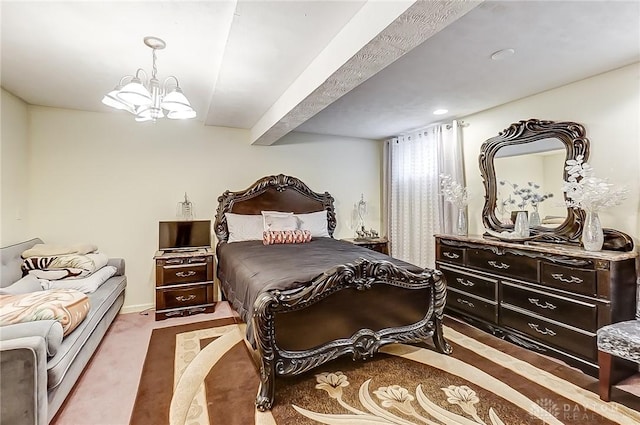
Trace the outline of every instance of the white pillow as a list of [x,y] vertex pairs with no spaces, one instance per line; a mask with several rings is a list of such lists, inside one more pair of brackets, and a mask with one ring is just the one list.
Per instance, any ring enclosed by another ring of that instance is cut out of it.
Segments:
[[327,210],[304,214],[295,214],[299,221],[299,230],[310,230],[312,237],[330,237],[328,230],[328,223]]
[[96,291],[100,285],[101,285],[116,273],[117,269],[113,266],[104,266],[92,274],[85,278],[67,279],[55,280],[51,281],[47,280],[41,280],[44,289],[72,289],[80,291],[84,293],[91,293]]
[[251,240],[263,240],[263,217],[260,215],[247,215],[231,213],[225,213],[229,235],[228,243]]
[[276,212],[268,211],[262,211],[263,221],[263,231],[289,231],[298,230],[298,220],[293,213]]

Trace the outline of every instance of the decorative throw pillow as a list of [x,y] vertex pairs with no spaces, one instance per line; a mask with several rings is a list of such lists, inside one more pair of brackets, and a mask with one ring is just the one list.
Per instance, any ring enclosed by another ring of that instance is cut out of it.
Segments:
[[290,230],[286,231],[264,231],[263,236],[263,245],[280,244],[290,244],[303,243],[310,242],[312,238],[311,233],[306,230]]
[[22,278],[11,285],[7,287],[0,289],[0,295],[13,295],[29,293],[34,292],[38,292],[43,290],[41,283],[37,277],[31,275],[27,275]]
[[328,230],[328,221],[327,210],[304,214],[295,214],[299,221],[299,229],[304,230],[310,230],[312,237],[330,237]]
[[89,298],[86,294],[72,289],[53,289],[49,290],[17,295],[0,295],[0,326],[5,325],[40,320],[56,320],[60,322],[65,336],[75,329],[85,318],[90,308]]

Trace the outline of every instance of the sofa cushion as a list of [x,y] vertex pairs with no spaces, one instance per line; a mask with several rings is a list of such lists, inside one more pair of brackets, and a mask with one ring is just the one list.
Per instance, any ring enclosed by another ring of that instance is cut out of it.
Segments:
[[81,349],[90,338],[96,327],[98,327],[103,317],[124,290],[126,285],[126,277],[122,276],[114,276],[101,285],[97,290],[89,295],[89,299],[91,304],[91,308],[85,320],[72,332],[65,337],[56,356],[50,359],[48,363],[48,374],[47,385],[49,389],[57,387],[62,381],[66,373],[70,366],[75,360],[77,356],[91,356],[93,352],[82,353]]
[[90,308],[90,304],[87,295],[79,291],[70,289],[53,289],[49,290],[13,295],[0,295],[0,325],[6,325],[41,320],[56,320],[60,322],[66,335],[75,329],[85,318]]
[[0,249],[0,287],[5,287],[9,286],[21,278],[22,276],[21,266],[23,261],[21,255],[24,251],[32,247],[38,243],[42,243],[42,239],[34,238],[34,239],[9,246]]
[[0,289],[0,295],[14,295],[42,291],[42,286],[39,280],[35,276],[31,275],[27,275],[20,279],[12,285]]

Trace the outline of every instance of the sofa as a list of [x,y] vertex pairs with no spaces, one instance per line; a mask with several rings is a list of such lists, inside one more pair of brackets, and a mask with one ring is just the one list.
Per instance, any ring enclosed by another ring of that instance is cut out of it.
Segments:
[[[58,320],[38,320],[0,326],[0,411],[0,424],[26,424],[43,425],[50,422],[62,405],[93,355],[123,304],[126,282],[124,259],[110,258],[107,264],[116,267],[115,274],[99,286],[96,291],[88,294],[90,306],[83,321],[63,338],[63,328]],[[39,238],[27,241],[0,249],[0,290],[6,289],[22,278],[22,252],[42,242]]]

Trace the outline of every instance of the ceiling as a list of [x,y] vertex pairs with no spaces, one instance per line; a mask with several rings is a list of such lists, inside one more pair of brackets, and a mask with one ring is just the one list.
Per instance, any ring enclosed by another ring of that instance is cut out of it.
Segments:
[[[1,81],[4,88],[30,104],[78,110],[127,114],[105,106],[99,101],[125,74],[133,74],[138,67],[151,72],[151,51],[141,40],[150,34],[166,40],[167,48],[156,53],[159,80],[175,74],[203,124],[250,129],[252,143],[270,145],[292,130],[380,140],[434,122],[460,117],[640,61],[640,1],[503,1],[469,2],[455,1],[230,1],[113,2],[1,1]],[[491,60],[492,53],[510,47],[516,52],[500,60]],[[437,117],[431,113],[441,107],[450,111]]]

